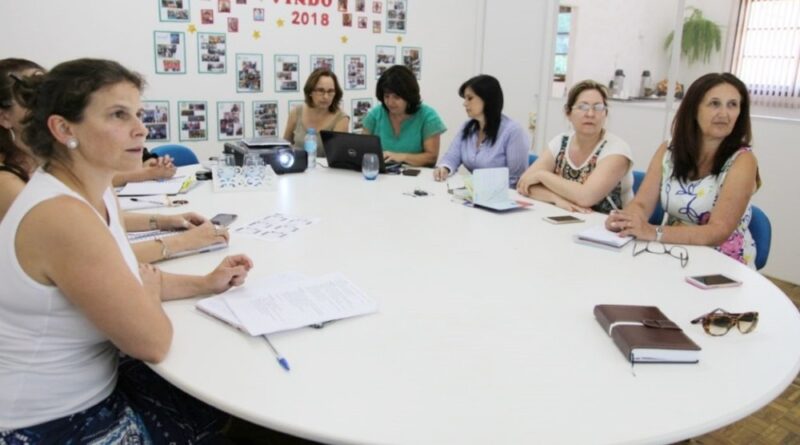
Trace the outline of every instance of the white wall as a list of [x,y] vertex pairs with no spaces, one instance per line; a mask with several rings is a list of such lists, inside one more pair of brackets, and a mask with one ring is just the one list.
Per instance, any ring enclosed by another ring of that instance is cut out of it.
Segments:
[[[436,108],[449,128],[456,128],[466,118],[457,91],[459,85],[475,73],[476,29],[478,0],[409,0],[407,34],[373,34],[370,29],[342,28],[336,0],[328,9],[288,6],[283,2],[249,0],[247,6],[231,1],[235,15],[240,16],[240,32],[228,34],[228,67],[226,75],[197,74],[197,36],[187,32],[188,23],[159,22],[157,0],[118,1],[88,0],[69,2],[54,0],[28,0],[0,3],[0,27],[8,37],[2,57],[23,57],[36,61],[46,67],[77,57],[98,57],[114,59],[146,76],[149,86],[145,93],[146,99],[171,101],[171,142],[178,142],[176,110],[178,100],[203,100],[209,103],[209,141],[187,143],[203,157],[221,152],[223,142],[217,141],[216,102],[226,100],[245,101],[245,133],[252,135],[252,100],[278,100],[281,135],[285,124],[289,100],[302,100],[302,93],[274,93],[273,54],[296,54],[300,56],[300,89],[309,73],[310,54],[335,54],[335,73],[343,82],[343,55],[362,54],[367,56],[367,89],[346,92],[341,106],[349,115],[352,98],[373,98],[376,83],[374,65],[376,45],[396,45],[399,60],[401,46],[421,47],[423,59],[420,84],[424,101]],[[187,75],[156,75],[154,67],[153,30],[186,32]],[[235,53],[263,53],[265,75],[263,93],[236,93]],[[226,32],[226,14],[217,13],[217,0],[191,0],[191,19],[200,32]],[[290,25],[292,10],[327,12],[333,20],[328,28]],[[215,9],[215,24],[200,25],[200,9]],[[266,8],[266,21],[259,24],[252,21],[252,7]],[[455,130],[444,134],[442,145],[446,148]],[[261,39],[253,39],[252,31],[261,30]],[[275,23],[281,17],[287,23],[280,29]],[[350,40],[344,45],[339,38],[346,34]],[[354,7],[354,0],[349,0],[350,12]]]

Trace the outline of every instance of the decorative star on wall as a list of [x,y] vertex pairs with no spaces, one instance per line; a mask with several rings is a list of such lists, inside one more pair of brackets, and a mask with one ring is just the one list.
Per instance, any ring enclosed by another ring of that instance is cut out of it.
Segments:
[[397,36],[396,39],[397,43],[402,43],[403,39],[403,37],[401,36]]
[[284,26],[284,20],[280,18],[276,21],[277,27],[279,27],[280,28]]
[[343,44],[346,44],[348,41],[348,37],[343,35],[340,39]]
[[261,35],[260,31],[256,30],[254,30],[252,36],[253,34],[253,38],[257,40],[258,39],[262,36]]
[[188,32],[191,34],[195,33],[197,30],[196,26],[193,24],[189,24],[188,28]]

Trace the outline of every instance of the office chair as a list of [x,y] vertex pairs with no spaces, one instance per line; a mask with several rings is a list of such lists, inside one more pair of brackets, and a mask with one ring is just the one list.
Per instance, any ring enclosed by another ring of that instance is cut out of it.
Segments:
[[528,157],[528,161],[529,166],[533,164],[538,158],[538,157],[536,154],[530,153]]
[[752,204],[752,217],[748,227],[755,242],[757,251],[755,261],[755,265],[758,270],[762,269],[766,264],[768,259],[771,243],[771,224],[767,215],[758,207]]
[[[662,223],[663,219],[664,212],[659,199],[657,202],[653,212],[650,217],[648,222],[654,225],[658,225]],[[645,176],[645,172],[633,170],[633,184],[632,188],[635,195],[638,191],[638,190],[642,183]]]
[[191,149],[183,145],[175,144],[166,144],[153,148],[151,152],[160,156],[168,155],[172,157],[174,161],[174,165],[177,167],[194,164],[200,163],[197,157]]

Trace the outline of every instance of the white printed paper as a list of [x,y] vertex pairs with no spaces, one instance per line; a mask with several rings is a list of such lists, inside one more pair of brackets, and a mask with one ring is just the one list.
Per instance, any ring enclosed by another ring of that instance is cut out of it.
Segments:
[[234,230],[235,233],[245,235],[253,236],[263,240],[274,241],[283,239],[317,222],[317,219],[294,217],[279,213],[275,213],[265,217],[251,222]]

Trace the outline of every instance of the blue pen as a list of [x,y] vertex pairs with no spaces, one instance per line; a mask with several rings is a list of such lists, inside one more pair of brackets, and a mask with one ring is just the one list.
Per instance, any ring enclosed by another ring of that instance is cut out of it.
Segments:
[[270,348],[273,352],[275,356],[277,361],[283,369],[285,369],[287,372],[291,370],[288,362],[277,350],[273,345],[266,334],[262,336],[265,339]]

